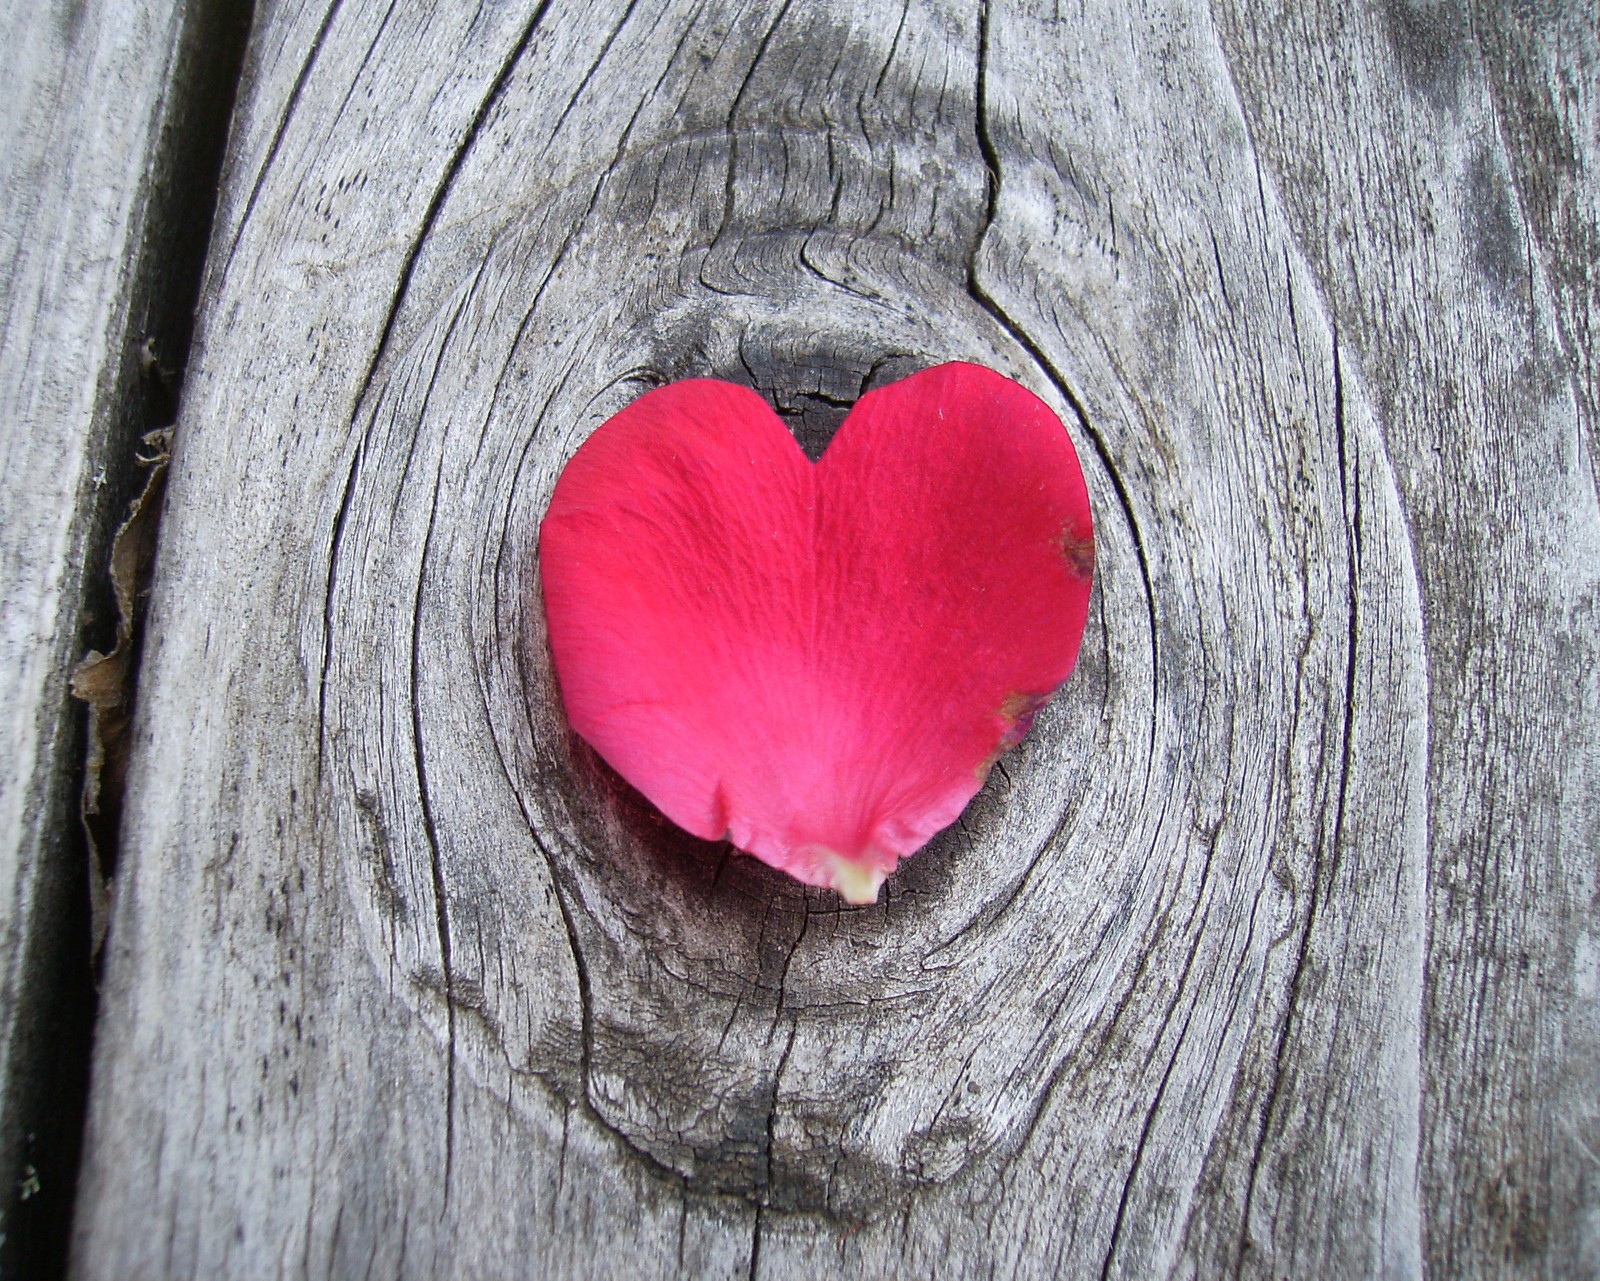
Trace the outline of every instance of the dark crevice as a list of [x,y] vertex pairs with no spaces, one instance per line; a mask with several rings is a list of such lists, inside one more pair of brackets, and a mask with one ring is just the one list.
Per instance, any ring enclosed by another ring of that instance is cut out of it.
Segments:
[[1328,865],[1328,880],[1336,872],[1342,855],[1353,742],[1360,612],[1358,582],[1362,552],[1360,479],[1359,459],[1351,459],[1347,439],[1342,363],[1339,349],[1338,332],[1336,327],[1333,333],[1333,367],[1336,435],[1339,460],[1341,498],[1345,516],[1347,551],[1347,644],[1342,735],[1337,802],[1332,843]]
[[1231,314],[1234,310],[1228,290],[1223,265],[1220,254],[1220,248],[1214,230],[1208,226],[1218,280],[1224,302]]
[[[579,1058],[580,1079],[578,1096],[564,1100],[580,1109],[602,1134],[614,1140],[651,1173],[686,1195],[688,1189],[685,1177],[636,1143],[601,1114],[589,1094],[594,1041],[593,995],[590,972],[584,954],[574,913],[559,863],[539,835],[534,816],[529,812],[520,788],[512,788],[530,838],[543,861],[551,880],[552,896],[561,917],[574,968],[580,1015]],[[495,752],[499,768],[509,783],[514,777],[495,733],[487,736]],[[483,713],[490,714],[486,703]]]
[[792,1017],[785,1046],[774,1069],[768,1101],[763,1144],[763,1179],[759,1195],[759,1206],[763,1208],[774,1204],[773,1193],[774,1176],[773,1172],[778,1104],[782,1076],[793,1048],[798,1028],[798,1017]]
[[[809,900],[802,900],[803,915],[800,929],[786,952],[777,983],[777,993],[773,1021],[768,1035],[776,1031],[777,1023],[785,1011],[787,981],[792,962],[803,943],[809,928],[811,914]],[[783,1065],[781,1061],[778,1070],[780,1074]]]
[[[723,215],[713,246],[733,224],[735,188],[738,160],[738,139],[737,118],[739,110],[757,69],[764,57],[776,32],[785,19],[793,0],[785,0],[759,43],[727,113],[728,147],[728,165],[725,182]],[[705,281],[703,263],[700,270],[700,281],[708,288],[713,288]]]
[[[816,233],[811,233],[801,245],[799,256],[800,263],[812,276],[828,285],[871,302],[882,302],[882,296],[875,291],[860,288],[846,281],[837,279],[823,271],[812,258],[811,253],[812,244]],[[836,183],[834,197],[836,203],[841,188]],[[834,402],[847,408],[854,402],[839,401]],[[830,218],[837,218],[837,205],[830,212]]]
[[777,14],[762,37],[747,69],[728,111],[728,120],[730,132],[736,128],[738,111],[751,84],[757,68],[765,57],[772,40],[778,29],[783,23],[794,0],[784,0]]
[[1297,357],[1303,373],[1305,372],[1305,355],[1298,324],[1298,318],[1295,300],[1295,283],[1287,243],[1283,247],[1286,295],[1289,316],[1296,347]]
[[224,262],[221,275],[225,277],[231,266],[242,234],[251,217],[266,177],[274,163],[295,110],[333,22],[340,9],[341,0],[331,0],[299,71],[264,157],[254,179],[243,209],[235,227]]
[[[456,982],[453,964],[447,894],[437,829],[432,809],[423,740],[420,700],[421,664],[421,612],[442,477],[436,472],[418,569],[411,628],[410,707],[414,759],[423,823],[429,849],[431,881],[435,899],[436,928],[446,1008],[447,1055],[446,1072],[444,1184],[440,1215],[449,1207],[454,1149],[454,1111],[456,1091]],[[464,291],[438,348],[421,412],[423,419],[437,378],[439,360],[449,342],[469,290]],[[338,541],[345,520],[343,503],[330,556],[329,598],[331,603]],[[353,461],[349,479],[354,480],[356,465]],[[331,605],[324,624],[331,623]],[[329,656],[329,646],[325,641],[324,658]]]
[[756,1281],[758,1276],[763,1223],[763,1211],[761,1206],[757,1205],[755,1209],[747,1274],[747,1281]]
[[552,138],[559,134],[577,103],[593,81],[594,75],[609,56],[615,41],[630,20],[637,5],[637,0],[629,0],[625,10],[609,31],[599,51],[582,78],[578,86],[571,95],[551,131]]
[[974,240],[969,262],[969,284],[976,285],[976,255],[995,219],[1000,183],[1000,167],[997,153],[989,130],[987,113],[988,107],[987,84],[989,24],[990,17],[988,0],[980,0],[977,60],[975,83],[975,126],[977,142],[985,167],[985,211],[983,224]]
[[1156,710],[1159,704],[1159,644],[1152,577],[1140,527],[1135,516],[1130,495],[1099,431],[1093,426],[1082,403],[1061,372],[1032,337],[1016,323],[980,282],[976,261],[996,218],[1002,166],[988,125],[987,70],[989,47],[989,0],[981,0],[976,79],[975,130],[986,173],[986,203],[984,221],[973,241],[968,260],[967,286],[969,295],[1032,359],[1069,406],[1109,478],[1134,544],[1146,603],[1152,662],[1152,700],[1145,784],[1149,784],[1154,764],[1157,731]]
[[447,1042],[444,1183],[442,1209],[448,1206],[453,1165],[456,1040],[456,1000],[447,899],[438,834],[432,810],[423,743],[420,704],[420,648],[423,593],[438,503],[439,483],[437,476],[424,540],[413,607],[411,633],[410,709],[414,759],[424,829],[429,848],[432,885],[435,897],[436,927],[446,1007]]
[[1312,934],[1319,904],[1318,882],[1322,871],[1320,857],[1314,868],[1305,921],[1302,929],[1294,968],[1290,980],[1286,1008],[1276,1030],[1276,1044],[1271,1078],[1262,1111],[1262,1118],[1248,1167],[1246,1186],[1240,1217],[1238,1241],[1234,1264],[1234,1277],[1241,1276],[1252,1242],[1250,1226],[1264,1152],[1275,1124],[1290,1036],[1295,1024]]
[[337,586],[338,559],[362,458],[364,442],[358,442],[352,456],[331,535],[327,561],[329,569],[325,592],[323,615],[324,627],[322,657],[318,691],[318,778],[324,772],[327,741],[326,708],[328,674],[332,661],[332,650],[334,603]]
[[406,297],[417,260],[459,172],[489,115],[502,96],[512,73],[526,52],[550,4],[550,0],[541,0],[510,53],[503,62],[471,121],[462,135],[431,197],[402,263],[379,336],[364,374],[356,386],[356,404],[365,397],[388,344],[401,307]]
[[1353,713],[1357,668],[1358,615],[1359,469],[1352,467],[1347,444],[1342,362],[1337,327],[1332,336],[1335,429],[1341,499],[1345,515],[1347,550],[1347,650],[1344,693],[1345,699],[1337,792],[1331,840],[1314,858],[1306,912],[1294,969],[1291,975],[1286,1008],[1278,1028],[1272,1075],[1248,1172],[1234,1268],[1235,1277],[1242,1274],[1249,1244],[1251,1215],[1265,1147],[1274,1128],[1284,1074],[1290,1036],[1296,1022],[1312,935],[1315,929],[1325,881],[1331,881],[1342,851],[1353,745]]
[[[1145,1115],[1131,1161],[1122,1186],[1110,1236],[1102,1262],[1101,1279],[1107,1281],[1117,1249],[1121,1241],[1133,1187],[1142,1169],[1143,1159],[1156,1118],[1165,1099],[1173,1070],[1188,1033],[1195,1009],[1192,1005],[1184,1019],[1158,1086]],[[1220,821],[1211,835],[1199,884],[1194,893],[1194,908],[1184,928],[1193,930],[1193,936],[1172,1001],[1167,1005],[1151,1047],[1160,1045],[1189,984],[1205,930],[1193,928],[1195,915],[1199,913],[1209,887],[1222,826]],[[1112,1020],[1113,1027],[1125,1010],[1143,974],[1145,964],[1166,924],[1163,913],[1162,925],[1139,964],[1139,968]]]
[[333,136],[337,134],[345,113],[370,66],[378,45],[382,41],[397,6],[398,0],[390,0],[389,6],[372,32],[360,61],[353,72],[345,75],[345,90],[331,122],[324,126],[328,135]]
[[[447,1038],[444,1206],[448,1205],[454,1146],[455,1055],[456,1019],[455,981],[451,961],[449,921],[440,849],[432,814],[423,756],[418,689],[419,673],[417,651],[420,628],[421,595],[438,496],[436,481],[413,613],[411,703],[415,760],[436,903],[436,924],[446,1007]],[[388,344],[418,258],[457,175],[489,115],[537,31],[551,0],[541,0],[506,58],[455,149],[430,200],[401,267],[385,318],[368,364],[357,387],[356,405],[365,400]],[[330,538],[324,605],[324,629],[318,699],[319,744],[318,772],[325,766],[327,677],[332,658],[334,600],[338,559],[362,454],[362,443],[357,442]]]
[[[894,35],[875,84],[873,96],[880,100],[884,95],[884,84],[890,69],[898,52],[900,42],[911,6],[908,0],[902,9]],[[864,114],[858,101],[857,113],[864,118]]]
[[[133,500],[145,489],[148,468],[139,461],[149,433],[170,429],[177,415],[218,193],[218,182],[253,13],[250,2],[214,0],[190,5],[175,21],[164,96],[147,136],[128,143],[147,159],[140,196],[145,202],[126,268],[126,329],[111,338],[119,354],[106,369],[94,410],[95,435],[86,440],[86,490],[72,534],[82,553],[76,591],[80,611],[76,653],[114,649],[118,612],[110,571],[112,544]],[[86,709],[69,699],[62,681],[52,755],[57,764],[29,826],[41,836],[27,886],[27,917],[21,924],[6,1080],[0,1083],[0,1113],[8,1123],[0,1137],[0,1275],[52,1280],[68,1272],[72,1216],[88,1103],[98,975],[93,955],[90,863],[96,852],[106,870],[114,870],[119,839],[125,736],[98,771],[100,813],[92,846],[79,814],[90,770]],[[131,716],[140,656],[138,628],[148,577],[134,583],[122,711]],[[140,534],[154,548],[158,480],[147,493],[151,526]],[[91,96],[100,86],[69,86]]]
[[1156,1091],[1144,1116],[1128,1172],[1124,1178],[1110,1235],[1100,1270],[1101,1281],[1107,1281],[1121,1240],[1133,1188],[1141,1171],[1144,1154],[1158,1113],[1165,1098],[1171,1076],[1188,1032],[1193,1013],[1191,1009],[1178,1035]]
[[[364,432],[354,447],[329,542],[327,558],[328,574],[324,591],[322,652],[318,686],[318,776],[322,776],[326,767],[327,731],[326,721],[328,676],[333,657],[334,616],[340,556],[346,527],[354,498],[355,484],[368,438]],[[419,418],[423,421],[437,381],[439,363],[453,335],[462,311],[479,280],[476,274],[458,297],[444,334],[438,344]],[[417,439],[413,436],[396,492],[397,505],[416,451]],[[375,402],[366,418],[369,433],[376,419],[380,402]],[[432,516],[430,512],[429,537],[432,531]],[[437,480],[433,499],[437,504]]]

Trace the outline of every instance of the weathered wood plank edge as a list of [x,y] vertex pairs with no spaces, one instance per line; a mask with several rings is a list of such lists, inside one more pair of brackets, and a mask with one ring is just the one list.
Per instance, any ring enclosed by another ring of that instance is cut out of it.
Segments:
[[141,0],[106,0],[63,20],[48,7],[20,7],[8,23],[8,47],[20,50],[11,136],[0,149],[9,198],[25,207],[0,275],[0,380],[10,401],[3,425],[9,482],[0,502],[7,608],[30,613],[32,654],[7,655],[0,673],[10,722],[0,752],[8,800],[0,858],[4,969],[0,976],[0,1165],[7,1182],[0,1204],[0,1276],[50,1277],[65,1271],[97,998],[90,958],[89,851],[78,813],[85,772],[85,711],[67,693],[72,667],[89,646],[108,648],[114,615],[107,567],[112,538],[142,480],[136,458],[144,432],[173,422],[210,231],[219,171],[253,5],[239,0],[199,0],[170,7]]

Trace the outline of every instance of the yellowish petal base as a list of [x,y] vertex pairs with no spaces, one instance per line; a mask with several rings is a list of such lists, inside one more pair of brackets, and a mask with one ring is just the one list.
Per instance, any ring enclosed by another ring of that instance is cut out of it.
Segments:
[[829,885],[851,904],[862,905],[874,903],[877,899],[879,890],[888,876],[885,872],[876,867],[846,859],[838,855],[831,855],[829,859]]

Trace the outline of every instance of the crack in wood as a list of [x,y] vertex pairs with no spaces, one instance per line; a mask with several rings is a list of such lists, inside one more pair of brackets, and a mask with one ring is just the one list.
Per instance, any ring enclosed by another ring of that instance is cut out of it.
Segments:
[[263,185],[275,162],[290,122],[297,108],[312,70],[344,0],[330,0],[297,74],[275,126],[264,157],[254,177],[222,263],[219,278],[225,278],[230,272],[240,240],[245,228],[250,222]]
[[355,403],[359,404],[370,388],[377,369],[386,351],[420,253],[466,158],[470,153],[490,113],[501,98],[515,68],[529,47],[552,0],[540,0],[516,42],[502,63],[474,115],[458,140],[420,220],[398,271],[386,313],[364,375],[357,381]]
[[366,430],[356,442],[342,489],[330,536],[326,560],[328,568],[324,593],[322,662],[318,680],[317,718],[318,728],[317,753],[317,776],[320,783],[324,774],[328,734],[326,721],[328,674],[333,659],[334,603],[337,590],[338,563],[362,457],[366,434],[370,432],[377,409],[376,402],[368,419]]
[[977,260],[996,220],[1001,183],[1001,164],[988,124],[987,76],[989,0],[981,0],[980,13],[977,91],[975,114],[977,139],[986,169],[987,206],[984,224],[975,238],[966,264],[968,293],[1030,357],[1069,406],[1111,482],[1122,514],[1133,539],[1147,609],[1153,685],[1145,783],[1152,777],[1156,752],[1157,712],[1161,704],[1159,683],[1160,649],[1153,585],[1143,537],[1125,484],[1100,432],[1092,425],[1083,404],[1032,335],[1017,323],[981,283]]
[[447,1032],[444,1181],[441,1216],[449,1207],[453,1169],[456,1081],[456,1005],[447,896],[440,845],[430,797],[423,742],[419,693],[421,678],[421,617],[426,568],[437,512],[439,479],[436,475],[428,520],[417,576],[417,585],[413,601],[410,642],[411,664],[409,697],[413,755],[424,829],[428,845],[436,911],[435,920],[443,981]]
[[1261,1123],[1248,1165],[1233,1275],[1241,1277],[1250,1248],[1252,1215],[1263,1153],[1276,1119],[1290,1033],[1295,1023],[1313,933],[1316,928],[1325,879],[1330,885],[1336,872],[1343,844],[1352,751],[1357,665],[1359,616],[1358,611],[1359,459],[1351,459],[1346,433],[1344,384],[1338,329],[1334,324],[1331,343],[1335,433],[1341,503],[1346,535],[1347,638],[1343,712],[1337,788],[1331,843],[1325,860],[1318,845],[1312,866],[1305,920],[1301,933],[1297,957],[1290,978],[1286,1006],[1278,1028],[1272,1073],[1267,1088]]

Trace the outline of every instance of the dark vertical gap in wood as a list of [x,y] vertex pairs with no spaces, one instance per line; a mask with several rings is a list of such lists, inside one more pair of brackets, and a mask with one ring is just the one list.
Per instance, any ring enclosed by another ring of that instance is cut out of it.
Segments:
[[1152,665],[1151,717],[1145,783],[1150,784],[1156,752],[1157,710],[1160,705],[1160,642],[1149,559],[1126,485],[1097,426],[1090,420],[1085,407],[1062,372],[1021,324],[1017,323],[979,280],[978,259],[997,218],[1002,175],[999,154],[990,130],[988,80],[990,12],[988,0],[980,0],[975,93],[975,136],[986,169],[986,210],[983,225],[974,240],[967,262],[967,293],[1034,362],[1066,402],[1108,476],[1133,541],[1147,609]]
[[748,1261],[747,1281],[757,1281],[760,1265],[761,1245],[763,1221],[763,1207],[758,1203],[755,1208],[751,1245]]
[[[199,0],[186,8],[171,63],[171,79],[148,145],[149,164],[142,235],[131,266],[127,316],[117,368],[108,372],[95,413],[105,422],[105,470],[86,505],[82,628],[79,649],[111,647],[115,613],[109,574],[111,540],[144,476],[136,460],[144,434],[175,422],[219,188],[221,166],[254,13],[253,0]],[[29,931],[21,964],[15,1017],[18,1032],[11,1079],[0,1084],[18,1132],[6,1145],[16,1156],[5,1187],[7,1229],[0,1241],[0,1277],[58,1278],[66,1275],[98,1002],[91,946],[89,847],[78,813],[85,775],[85,708],[70,700],[63,680],[59,713],[66,725],[61,769],[40,824],[59,838],[45,853],[59,863],[54,875],[42,878],[37,927]],[[101,857],[114,866],[115,828]],[[114,812],[120,797],[104,797]]]
[[489,115],[502,98],[512,75],[530,46],[552,1],[540,0],[529,17],[517,41],[504,60],[470,123],[459,139],[442,176],[435,188],[409,247],[389,303],[384,322],[363,378],[357,385],[356,406],[367,396],[385,354],[420,253],[467,157],[471,152]]
[[442,1220],[449,1208],[453,1172],[457,1042],[456,998],[447,892],[437,827],[432,808],[423,741],[420,701],[420,657],[422,605],[432,538],[436,523],[440,477],[436,474],[412,614],[409,701],[414,759],[423,824],[429,850],[431,878],[435,899],[435,922],[445,1003],[447,1040],[444,1116],[444,1154],[440,1216]]
[[242,212],[237,221],[226,254],[222,256],[221,277],[230,270],[243,229],[249,224],[262,187],[275,162],[289,123],[295,112],[312,70],[327,39],[330,28],[340,9],[341,0],[331,0],[303,61],[264,156],[252,182]]
[[1344,824],[1348,801],[1348,782],[1353,750],[1353,709],[1357,677],[1358,603],[1356,532],[1359,528],[1359,506],[1352,508],[1350,490],[1352,483],[1358,485],[1359,462],[1351,458],[1346,430],[1344,385],[1338,326],[1333,321],[1331,339],[1335,431],[1341,501],[1347,540],[1347,643],[1344,708],[1334,824],[1331,840],[1314,854],[1305,920],[1289,985],[1286,1009],[1278,1026],[1272,1073],[1247,1173],[1233,1273],[1235,1278],[1241,1277],[1257,1245],[1251,1233],[1251,1221],[1267,1145],[1274,1137],[1290,1039],[1299,1030],[1300,1006],[1313,932],[1317,927],[1322,898],[1333,893],[1333,881],[1344,839]]

